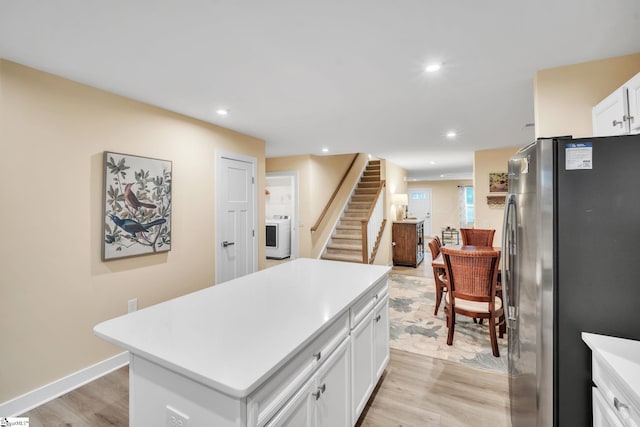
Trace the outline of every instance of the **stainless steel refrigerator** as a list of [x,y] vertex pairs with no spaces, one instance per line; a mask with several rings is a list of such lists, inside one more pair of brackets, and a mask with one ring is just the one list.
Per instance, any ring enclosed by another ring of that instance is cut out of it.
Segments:
[[512,426],[591,426],[591,352],[581,340],[582,331],[640,340],[640,135],[610,137],[575,139],[570,137],[541,139],[522,149],[509,162],[509,190],[506,198],[503,243],[502,278],[507,308],[509,384]]

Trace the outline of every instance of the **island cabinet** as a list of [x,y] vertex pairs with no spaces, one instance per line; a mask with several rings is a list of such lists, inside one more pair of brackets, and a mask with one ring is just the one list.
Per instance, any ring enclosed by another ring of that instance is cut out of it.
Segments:
[[299,259],[101,323],[94,328],[96,335],[128,350],[130,354],[130,425],[134,427],[171,425],[231,427],[320,426],[354,426],[389,360],[388,296],[387,278],[389,267],[320,260]]
[[388,286],[385,282],[376,287],[353,307],[351,312],[353,328],[351,332],[352,354],[352,369],[351,373],[352,383],[352,397],[353,413],[352,424],[357,421],[365,406],[375,386],[389,361],[389,320],[388,316],[389,308]]
[[635,427],[640,425],[640,341],[631,340],[583,332],[582,338],[592,351],[592,405],[593,409],[592,418],[594,427],[626,426]]

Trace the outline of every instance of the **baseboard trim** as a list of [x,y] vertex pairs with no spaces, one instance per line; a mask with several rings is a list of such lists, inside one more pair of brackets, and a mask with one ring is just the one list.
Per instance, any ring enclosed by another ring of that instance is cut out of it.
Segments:
[[67,376],[17,397],[4,403],[0,404],[0,416],[7,417],[15,417],[58,397],[128,364],[129,362],[129,352],[124,352],[71,374]]

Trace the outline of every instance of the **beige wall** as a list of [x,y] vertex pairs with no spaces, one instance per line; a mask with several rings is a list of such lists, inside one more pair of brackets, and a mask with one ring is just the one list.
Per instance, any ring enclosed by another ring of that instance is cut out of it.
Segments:
[[547,137],[569,135],[576,137],[592,137],[592,108],[608,95],[615,90],[640,71],[640,53],[630,55],[537,71],[534,80],[534,102],[536,137]]
[[[264,230],[264,144],[261,140],[172,113],[6,61],[0,61],[0,187],[2,235],[0,239],[0,297],[3,320],[0,324],[0,403],[122,352],[92,335],[92,328],[101,321],[126,313],[127,301],[136,297],[141,308],[214,284],[215,158],[217,149],[257,157],[259,230]],[[171,252],[106,262],[101,261],[101,251],[103,154],[105,150],[171,160],[173,164],[172,248]],[[264,232],[259,232],[259,259],[262,267],[264,256]]]
[[392,224],[395,219],[394,213],[395,211],[392,207],[392,195],[407,193],[407,171],[394,163],[387,160],[381,160],[381,179],[386,180],[385,197],[385,217],[387,221],[381,240],[374,264],[379,265],[390,265],[393,263],[392,240]]
[[443,180],[441,181],[415,181],[409,183],[409,188],[431,188],[432,192],[432,235],[440,234],[441,230],[447,226],[459,228],[459,186],[467,185],[472,186],[473,180]]
[[522,147],[512,147],[508,148],[476,151],[474,154],[474,181],[475,221],[474,228],[495,229],[496,233],[494,237],[494,246],[501,246],[502,236],[502,227],[504,211],[504,204],[496,205],[491,205],[487,203],[487,195],[489,195],[489,174],[493,172],[508,172],[508,160]]

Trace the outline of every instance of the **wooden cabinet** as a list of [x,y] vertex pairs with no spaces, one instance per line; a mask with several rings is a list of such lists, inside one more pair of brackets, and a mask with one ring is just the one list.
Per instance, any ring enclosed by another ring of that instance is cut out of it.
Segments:
[[393,261],[394,265],[401,265],[417,267],[424,258],[424,220],[418,221],[401,221],[393,223],[392,228]]
[[639,73],[592,108],[592,123],[594,136],[607,136],[640,133],[640,73]]

